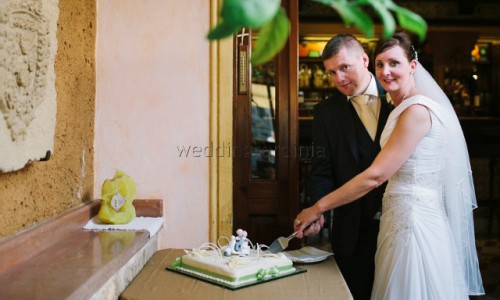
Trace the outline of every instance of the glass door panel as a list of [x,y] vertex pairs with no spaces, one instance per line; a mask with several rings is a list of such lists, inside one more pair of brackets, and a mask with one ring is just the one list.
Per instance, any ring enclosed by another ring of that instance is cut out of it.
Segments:
[[276,179],[276,139],[277,135],[275,131],[276,127],[276,108],[275,64],[273,60],[272,62],[252,68],[251,101],[251,123],[252,135],[251,168],[251,179],[268,179],[272,180]]

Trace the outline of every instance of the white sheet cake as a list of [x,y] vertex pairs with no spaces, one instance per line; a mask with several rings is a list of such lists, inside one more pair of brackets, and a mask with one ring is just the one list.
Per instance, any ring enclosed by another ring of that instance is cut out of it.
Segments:
[[176,259],[170,268],[180,272],[190,274],[203,279],[217,282],[234,287],[245,285],[286,275],[296,271],[291,260],[282,253],[274,254],[262,250],[264,247],[258,245],[254,248],[250,248],[249,244],[250,242],[246,237],[246,232],[238,230],[238,237],[233,236],[227,246],[222,247],[212,244],[206,244],[198,248],[191,250],[185,250],[186,254]]

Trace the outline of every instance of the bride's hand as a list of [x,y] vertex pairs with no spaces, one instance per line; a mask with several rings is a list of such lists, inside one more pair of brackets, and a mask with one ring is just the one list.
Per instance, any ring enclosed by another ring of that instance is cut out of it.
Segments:
[[[297,232],[296,237],[300,238],[316,233],[320,231],[324,224],[324,218],[322,214],[315,204],[314,206],[303,210],[299,214],[295,219],[294,224],[294,228]],[[307,229],[305,228],[310,225]]]

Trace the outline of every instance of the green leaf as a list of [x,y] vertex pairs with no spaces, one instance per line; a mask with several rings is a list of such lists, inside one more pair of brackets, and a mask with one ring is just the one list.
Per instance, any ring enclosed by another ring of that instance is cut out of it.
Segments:
[[392,10],[396,13],[398,21],[401,27],[417,34],[420,41],[426,40],[425,39],[427,31],[427,23],[420,15],[416,14],[409,10],[400,6],[396,5],[393,1],[389,0],[383,0],[386,7]]
[[[334,2],[341,2],[338,0],[312,0],[315,2],[321,3],[328,6],[332,6]],[[342,0],[342,2],[345,2],[345,0]]]
[[426,36],[427,30],[427,23],[420,15],[416,14],[405,8],[399,7],[396,11],[397,16],[399,23],[402,27],[415,33],[418,35],[420,42],[424,41]]
[[221,11],[221,17],[223,21],[234,26],[238,25],[240,28],[243,27],[258,28],[271,21],[279,10],[280,6],[281,0],[224,0]]
[[336,2],[331,5],[339,13],[343,20],[346,25],[354,25],[363,33],[365,37],[369,38],[373,37],[374,33],[374,27],[372,19],[359,7],[354,4],[347,3],[343,2]]
[[252,54],[251,60],[252,64],[257,65],[267,62],[275,56],[284,46],[288,38],[290,30],[290,23],[284,10],[281,7],[273,20],[262,27],[257,39],[255,48]]
[[384,4],[383,4],[378,0],[368,0],[369,3],[374,9],[380,17],[382,21],[383,25],[383,29],[382,38],[388,38],[394,34],[396,27],[396,23],[393,16],[392,15],[389,11]]
[[223,39],[223,38],[231,36],[236,33],[239,29],[239,27],[224,21],[221,22],[223,23],[220,23],[208,33],[207,38],[210,40],[216,40]]

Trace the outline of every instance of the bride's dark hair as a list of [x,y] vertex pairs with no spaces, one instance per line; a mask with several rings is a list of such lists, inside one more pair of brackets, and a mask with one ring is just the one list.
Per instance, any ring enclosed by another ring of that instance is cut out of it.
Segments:
[[381,53],[397,45],[399,45],[404,51],[409,61],[416,59],[416,53],[414,49],[409,35],[405,31],[396,32],[396,33],[388,39],[383,39],[379,40],[374,51],[374,59]]

